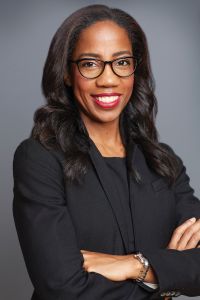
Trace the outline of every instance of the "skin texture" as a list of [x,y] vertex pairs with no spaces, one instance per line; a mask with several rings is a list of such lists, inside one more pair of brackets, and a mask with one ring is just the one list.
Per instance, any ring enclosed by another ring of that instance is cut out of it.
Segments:
[[[132,93],[134,86],[134,74],[126,78],[121,78],[113,73],[110,66],[106,65],[104,72],[101,76],[95,79],[86,79],[80,74],[76,65],[72,63],[72,67],[70,75],[66,73],[64,78],[66,85],[71,86],[73,90],[75,98],[79,107],[81,116],[91,138],[94,142],[103,156],[124,156],[125,150],[122,143],[119,128],[119,118],[121,113],[128,102]],[[76,60],[80,58],[95,58],[90,55],[80,56],[85,53],[96,53],[101,60],[110,60],[134,54],[133,53],[131,43],[125,30],[114,23],[110,21],[102,21],[94,24],[82,31],[73,53],[72,59]],[[131,255],[114,255],[89,251],[81,249],[84,259],[84,267],[87,272],[96,272],[106,277],[111,280],[118,281],[137,278],[142,267],[139,261]],[[200,237],[200,221],[192,222],[188,220],[175,230],[168,245],[168,249],[184,250],[197,247]],[[91,94],[112,93],[114,92],[122,94],[119,105],[114,108],[105,110],[94,103]],[[157,283],[157,278],[151,266],[145,278],[145,282]],[[126,51],[126,54],[120,55],[114,57],[113,54],[120,51]]]

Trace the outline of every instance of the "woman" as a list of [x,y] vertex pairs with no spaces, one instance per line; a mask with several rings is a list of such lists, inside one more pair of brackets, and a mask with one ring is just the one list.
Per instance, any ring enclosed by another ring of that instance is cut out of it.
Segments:
[[42,87],[47,103],[36,111],[31,136],[19,145],[14,156],[14,190],[13,213],[19,239],[28,272],[34,287],[33,300],[78,299],[82,300],[143,299],[160,299],[173,296],[183,295],[194,296],[200,295],[200,250],[198,245],[200,238],[200,202],[194,195],[182,161],[168,145],[159,142],[155,124],[155,118],[157,107],[146,39],[144,33],[136,21],[128,14],[120,10],[101,5],[92,5],[78,10],[66,19],[53,37],[43,72]]

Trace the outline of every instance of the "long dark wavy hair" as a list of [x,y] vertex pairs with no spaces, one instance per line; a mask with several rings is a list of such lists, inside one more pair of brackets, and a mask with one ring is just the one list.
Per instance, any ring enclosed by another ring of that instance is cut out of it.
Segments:
[[[87,131],[81,118],[75,101],[74,100],[72,88],[67,86],[64,81],[65,72],[70,72],[69,61],[71,57],[77,41],[82,30],[98,21],[111,20],[126,30],[132,45],[134,55],[137,60],[133,92],[128,103],[120,116],[120,122],[125,133],[127,143],[137,143],[143,151],[147,162],[150,168],[162,176],[167,178],[171,185],[175,180],[178,173],[178,167],[176,157],[165,147],[158,140],[158,134],[155,125],[155,119],[157,112],[157,101],[154,94],[155,86],[150,64],[149,52],[146,38],[144,32],[134,18],[122,10],[108,7],[104,5],[91,5],[82,8],[70,15],[60,26],[52,39],[43,72],[42,85],[42,90],[47,103],[36,110],[34,117],[34,125],[31,134],[33,138],[38,140],[46,149],[59,149],[63,151],[65,156],[64,171],[65,177],[68,182],[80,181],[86,173],[88,169],[90,139]],[[135,180],[139,182],[138,174],[136,170],[131,170]]]

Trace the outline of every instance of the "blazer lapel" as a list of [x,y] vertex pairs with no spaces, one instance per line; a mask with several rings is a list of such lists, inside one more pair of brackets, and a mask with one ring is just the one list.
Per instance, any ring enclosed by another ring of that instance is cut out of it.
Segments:
[[116,191],[114,184],[107,171],[107,167],[105,162],[101,154],[92,140],[91,139],[89,154],[91,158],[93,164],[95,168],[100,182],[107,198],[110,203],[112,209],[115,216],[124,245],[126,251],[128,254],[128,234],[125,221],[126,219],[123,209],[123,205],[121,203]]
[[112,209],[116,219],[119,229],[124,245],[126,252],[128,249],[128,234],[126,229],[126,225],[124,220],[125,217],[123,213],[123,208],[119,199],[116,192],[114,184],[107,171],[107,167],[105,162],[101,154],[92,141],[89,153],[93,164],[95,168],[100,182],[107,198],[110,203]]

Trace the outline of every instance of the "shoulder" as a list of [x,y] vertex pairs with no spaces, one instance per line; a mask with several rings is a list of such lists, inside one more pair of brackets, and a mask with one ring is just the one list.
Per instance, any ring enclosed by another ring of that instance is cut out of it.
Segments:
[[37,165],[44,165],[48,167],[49,168],[59,169],[61,167],[62,163],[62,158],[64,158],[60,152],[53,150],[49,150],[44,147],[39,141],[31,137],[26,139],[21,142],[20,143],[15,150],[13,160],[14,167],[17,165],[22,165],[30,163]]
[[168,151],[170,154],[175,155],[175,153],[173,149],[169,144],[161,142],[159,142],[159,146],[162,146],[160,147]]
[[34,156],[39,156],[45,153],[45,156],[48,152],[40,142],[30,137],[20,142],[15,151],[14,156],[21,154],[25,154],[30,155],[30,154]]
[[169,145],[169,144],[161,142],[159,142],[159,146],[165,150],[165,152],[166,150],[168,154],[173,157],[177,160],[177,163],[182,165],[183,163],[181,158],[172,147],[172,146]]
[[186,168],[182,159],[171,146],[166,143],[160,142],[159,144],[163,149],[167,151],[168,155],[170,156],[175,160],[173,160],[176,167],[177,173],[177,178],[175,179],[178,179],[182,173],[186,173]]
[[[159,150],[164,150],[164,152],[171,156],[172,156],[178,159],[180,158],[175,152],[173,148],[168,144],[163,142],[158,142],[158,144],[157,148],[161,149]],[[137,149],[140,150],[138,151],[144,155],[144,151],[141,145],[140,144],[135,144],[137,145]]]
[[[176,174],[176,176],[180,176],[179,175],[185,168],[184,164],[182,160],[182,159],[173,148],[172,146],[167,143],[163,142],[158,142],[157,147],[156,147],[160,154],[163,152],[163,156],[165,160],[169,161],[170,160],[174,167]],[[145,156],[141,147],[139,147],[140,151],[141,153],[142,151],[143,156]]]
[[14,192],[16,200],[21,199],[26,199],[31,201],[42,202],[46,201],[56,203],[64,203],[63,200],[65,188],[65,184],[63,168],[59,160],[54,153],[50,150],[48,150],[36,140],[32,138],[29,138],[22,141],[17,147],[14,154],[13,165]]

